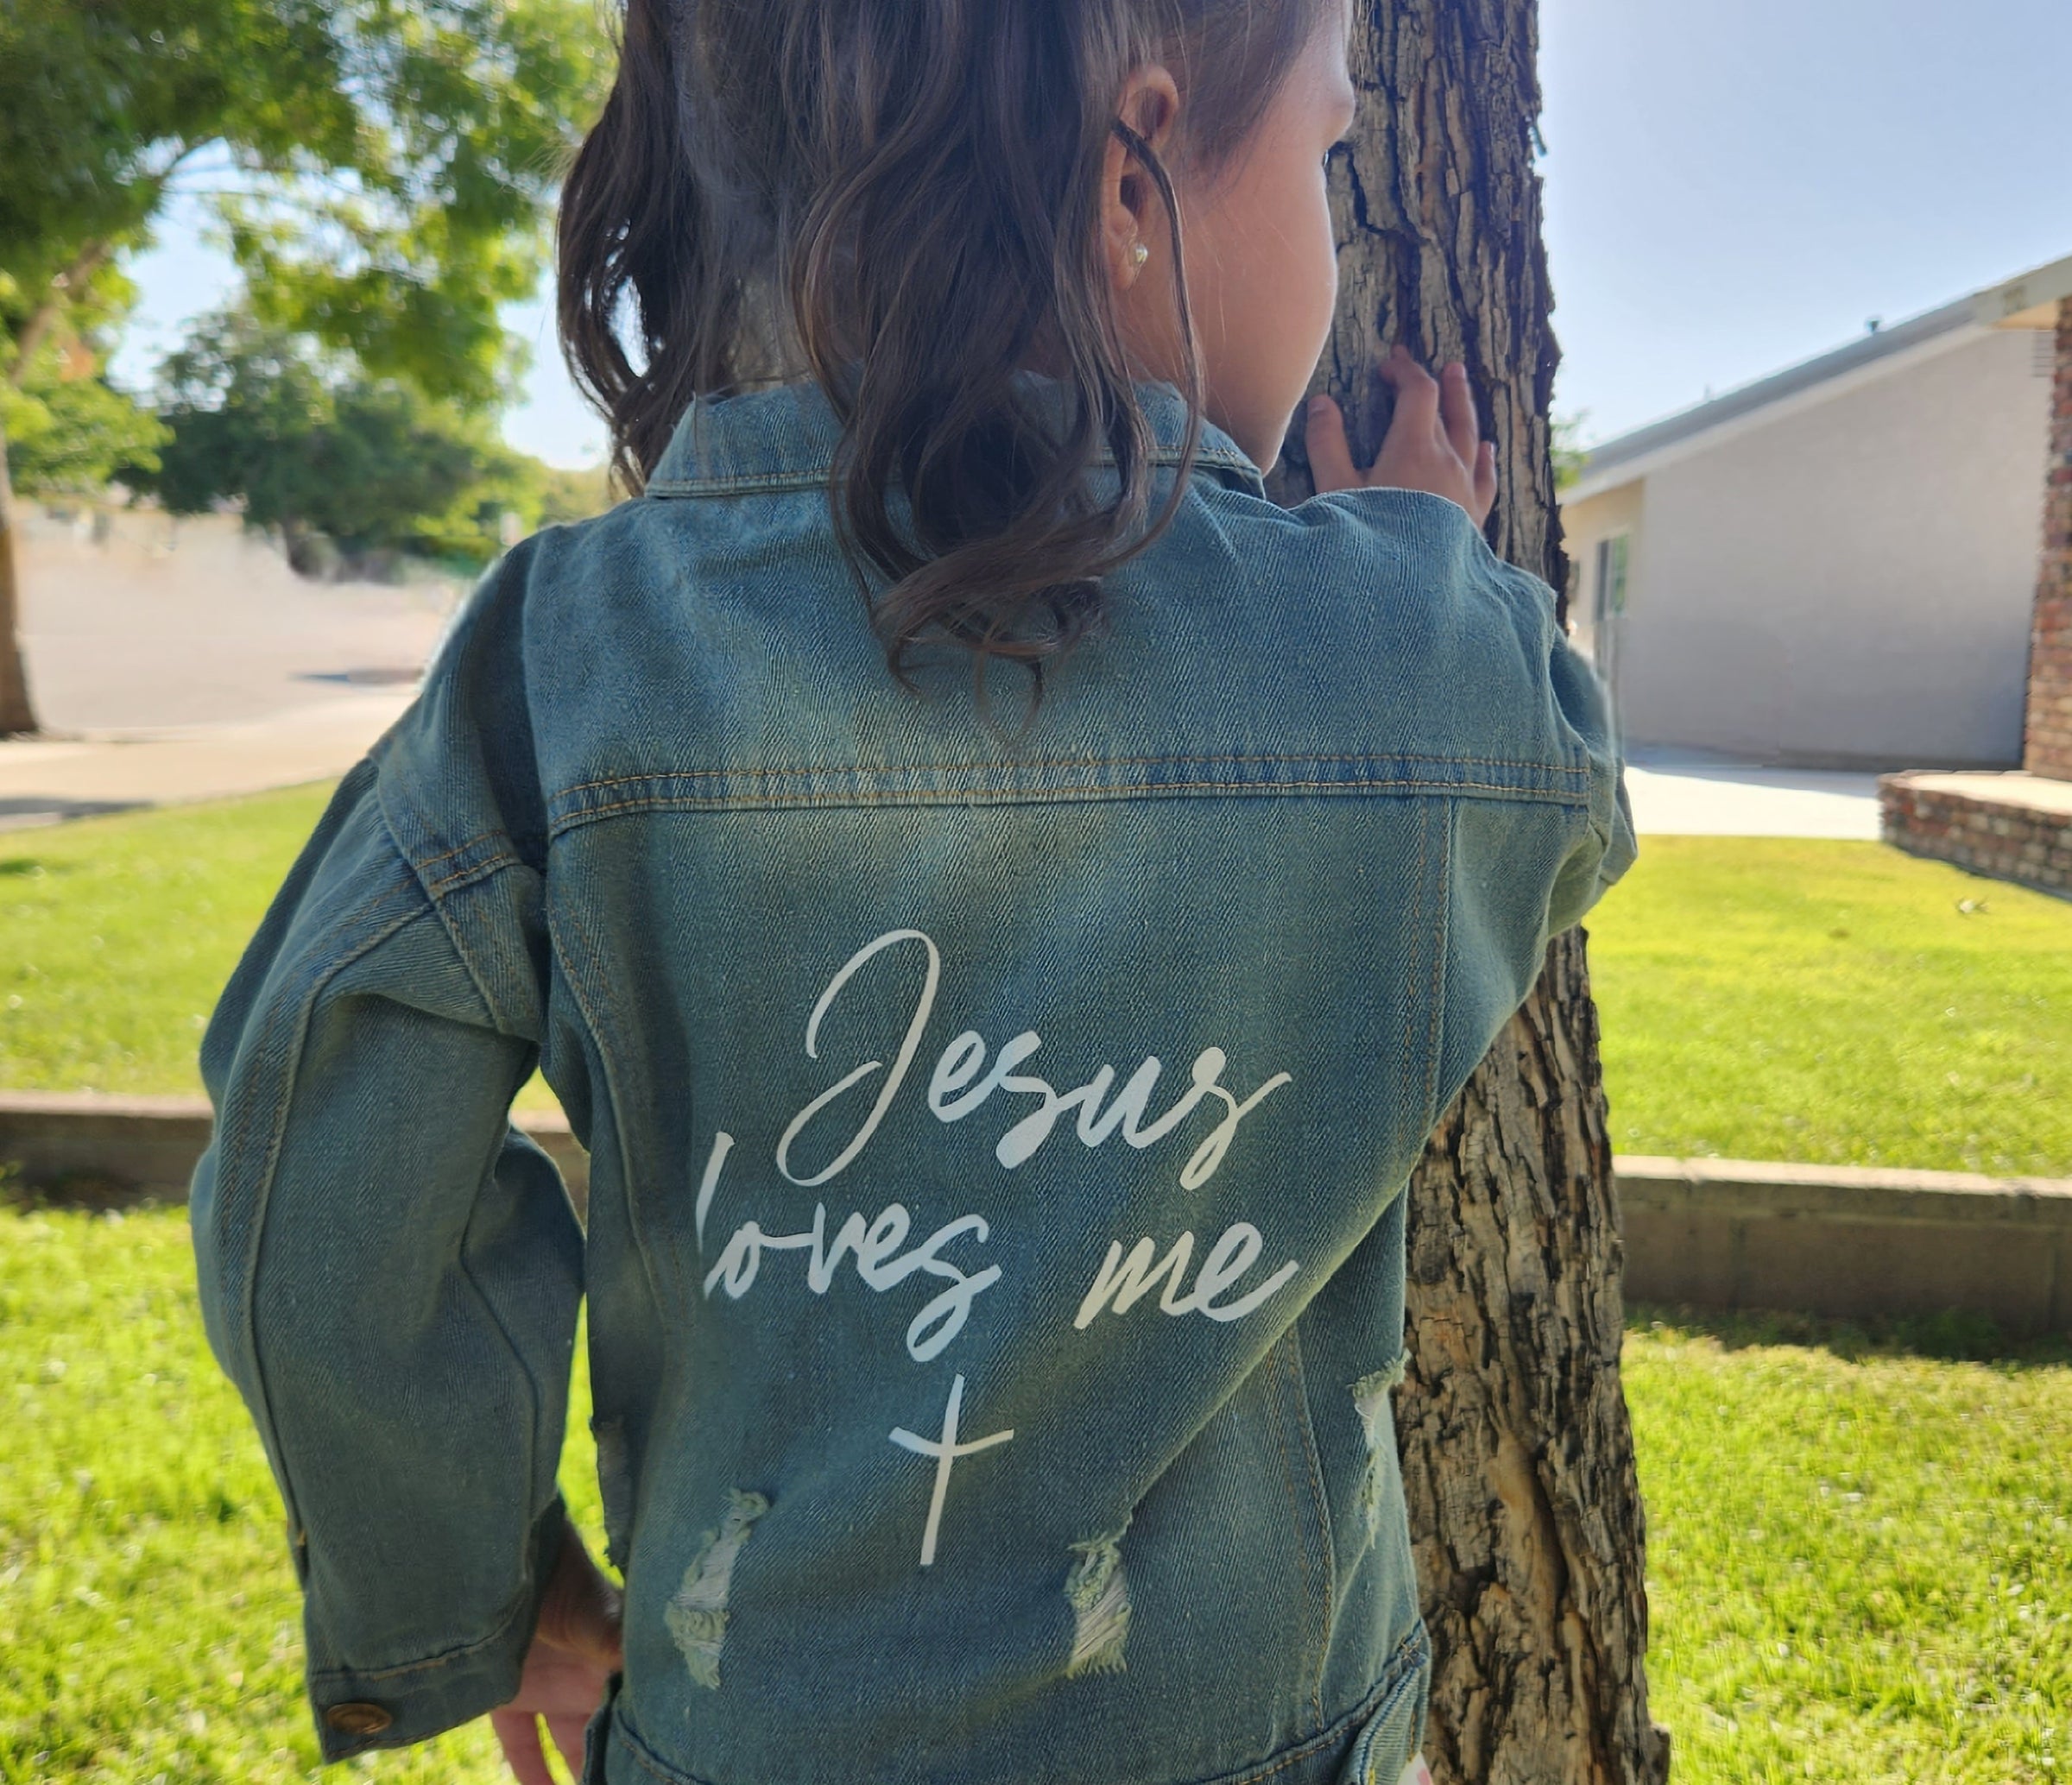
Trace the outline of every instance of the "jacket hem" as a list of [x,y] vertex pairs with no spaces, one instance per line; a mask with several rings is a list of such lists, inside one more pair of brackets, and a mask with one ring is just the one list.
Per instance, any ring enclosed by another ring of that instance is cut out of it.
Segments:
[[[1378,1679],[1361,1699],[1323,1726],[1269,1755],[1233,1770],[1184,1780],[1159,1780],[1154,1785],[1337,1785],[1351,1759],[1382,1719],[1401,1706],[1406,1694],[1421,1691],[1431,1668],[1430,1635],[1420,1618],[1398,1645]],[[580,1785],[720,1785],[717,1782],[671,1767],[641,1742],[618,1704],[622,1676],[615,1676],[610,1694],[591,1725]],[[1421,1735],[1422,1714],[1415,1719],[1421,1727],[1406,1730],[1410,1743],[1405,1758],[1415,1751]],[[639,1771],[612,1770],[612,1759],[620,1754]],[[1139,1782],[1115,1780],[1107,1785],[1139,1785]]]

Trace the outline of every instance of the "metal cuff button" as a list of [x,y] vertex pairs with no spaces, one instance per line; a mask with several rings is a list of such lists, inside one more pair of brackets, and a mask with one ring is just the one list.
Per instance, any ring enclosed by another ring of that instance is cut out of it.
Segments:
[[325,1721],[332,1729],[344,1734],[363,1736],[376,1734],[388,1728],[395,1720],[393,1714],[381,1705],[363,1701],[348,1701],[332,1706],[325,1712]]

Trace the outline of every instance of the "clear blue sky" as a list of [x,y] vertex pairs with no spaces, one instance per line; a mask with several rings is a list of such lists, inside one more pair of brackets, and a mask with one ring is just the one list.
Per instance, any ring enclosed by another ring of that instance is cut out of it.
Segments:
[[[1547,230],[1563,358],[1557,412],[1585,413],[1585,438],[1601,440],[1850,339],[1873,317],[1896,321],[2072,251],[2071,7],[2063,0],[2006,0],[1976,9],[1924,0],[1755,0],[1693,6],[1684,0],[1542,0]],[[168,217],[159,247],[136,262],[144,301],[116,370],[140,381],[189,315],[219,300],[230,283],[227,266],[199,242],[195,216]],[[603,430],[565,384],[544,303],[514,310],[509,319],[534,346],[534,369],[505,429],[514,444],[559,464],[601,458]]]

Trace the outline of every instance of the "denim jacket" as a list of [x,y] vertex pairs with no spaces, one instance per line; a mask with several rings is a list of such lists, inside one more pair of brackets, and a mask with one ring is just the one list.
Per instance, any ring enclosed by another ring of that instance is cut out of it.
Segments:
[[[827,517],[832,410],[811,383],[693,404],[641,500],[519,544],[480,581],[407,711],[342,782],[220,1000],[202,1048],[216,1120],[191,1208],[208,1337],[252,1410],[281,1490],[306,1605],[308,1689],[325,1759],[426,1738],[511,1696],[562,1528],[556,1479],[583,1297],[610,1556],[626,1576],[625,1665],[590,1729],[584,1778],[613,1785],[1300,1785],[1395,1780],[1418,1743],[1429,1679],[1388,1397],[1404,1359],[1404,1188],[1430,1130],[1535,980],[1549,937],[1580,918],[1635,853],[1613,722],[1601,686],[1557,627],[1551,590],[1497,558],[1461,507],[1425,493],[1356,489],[1278,508],[1244,452],[1211,426],[1171,531],[1106,581],[1112,621],[1053,674],[1034,722],[1017,733],[1013,671],[982,723],[961,654],[894,684]],[[537,1063],[591,1157],[584,1219],[509,1108]],[[1184,415],[1170,386],[1145,386],[1166,490]]]

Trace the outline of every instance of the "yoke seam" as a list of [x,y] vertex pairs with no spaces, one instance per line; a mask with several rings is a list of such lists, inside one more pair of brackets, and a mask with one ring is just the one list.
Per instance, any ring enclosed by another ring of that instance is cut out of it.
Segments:
[[[759,490],[826,490],[831,484],[831,470],[827,466],[773,469],[766,471],[654,479],[648,481],[642,492],[643,497],[661,500]],[[1230,472],[1243,477],[1249,483],[1264,482],[1258,467],[1224,452],[1197,453],[1192,465],[1195,470]],[[1155,451],[1146,457],[1147,466],[1176,468],[1183,462],[1177,452]],[[1099,462],[1098,469],[1114,470],[1113,460]]]
[[1308,793],[1489,793],[1531,803],[1576,808],[1579,801],[1565,791],[1519,787],[1493,783],[1364,779],[1349,780],[1253,782],[1188,782],[1163,786],[1090,787],[1016,790],[909,791],[890,795],[856,790],[787,795],[660,795],[578,808],[554,821],[553,836],[619,813],[675,808],[714,811],[768,811],[788,808],[878,807],[912,808],[940,805],[990,805],[1089,803],[1105,800],[1176,798],[1229,794],[1268,797]]
[[[1481,767],[1513,767],[1588,779],[1591,768],[1534,760],[1386,750],[1356,752],[1159,754],[1041,760],[1025,763],[995,761],[810,765],[799,766],[745,766],[719,769],[687,768],[660,769],[638,774],[604,778],[573,784],[553,793],[549,804],[559,803],[579,792],[670,779],[713,779],[736,778],[795,778],[824,774],[934,774],[1008,770],[1027,773],[1048,769],[1206,764],[1391,762],[1456,764]],[[429,867],[445,858],[442,855],[421,865]]]

